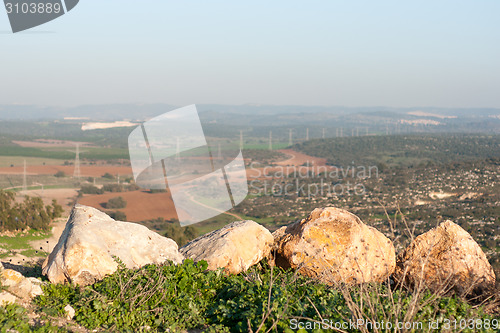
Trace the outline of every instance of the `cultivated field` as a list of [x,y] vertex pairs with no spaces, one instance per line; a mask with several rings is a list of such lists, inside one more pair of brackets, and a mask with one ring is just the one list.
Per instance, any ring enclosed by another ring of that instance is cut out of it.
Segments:
[[86,195],[78,200],[78,203],[106,211],[105,204],[109,199],[120,196],[127,202],[126,208],[120,209],[112,209],[108,211],[114,211],[118,210],[124,212],[127,217],[127,221],[138,222],[161,217],[167,220],[178,217],[172,201],[171,196],[167,193],[151,193],[146,190],[139,190],[137,191],[110,193],[106,193],[99,195]]

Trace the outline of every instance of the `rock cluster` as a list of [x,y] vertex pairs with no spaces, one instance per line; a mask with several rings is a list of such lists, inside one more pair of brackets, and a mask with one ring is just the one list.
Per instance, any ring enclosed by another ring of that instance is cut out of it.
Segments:
[[[277,230],[272,234],[265,228],[253,221],[239,221],[197,238],[178,250],[177,245],[173,240],[161,236],[138,224],[116,221],[94,208],[76,205],[73,210],[60,240],[43,265],[43,271],[52,283],[71,282],[86,286],[115,271],[118,267],[117,258],[130,268],[140,267],[146,264],[170,261],[179,265],[186,257],[195,261],[206,260],[211,271],[222,267],[229,274],[238,274],[267,257],[272,265],[295,269],[300,273],[331,285],[339,283],[354,284],[372,282],[382,282],[392,278],[409,286],[422,286],[438,292],[444,287],[453,289],[463,294],[476,293],[494,286],[496,277],[482,250],[469,234],[457,225],[449,221],[415,238],[405,251],[396,258],[394,246],[381,232],[365,224],[355,215],[347,211],[332,207],[315,209],[307,218]],[[29,287],[20,282],[11,286],[12,293],[21,292],[27,295]],[[11,281],[16,281],[15,273],[5,273]]]
[[0,305],[8,303],[15,303],[19,300],[29,300],[36,296],[44,294],[41,287],[42,282],[35,278],[26,278],[20,273],[11,269],[3,269],[3,266],[0,266],[0,283],[6,289],[0,292]]

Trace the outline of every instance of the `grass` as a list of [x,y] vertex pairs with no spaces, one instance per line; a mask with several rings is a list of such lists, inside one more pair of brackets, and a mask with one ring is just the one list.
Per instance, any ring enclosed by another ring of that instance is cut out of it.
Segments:
[[48,254],[42,250],[44,249],[33,249],[29,242],[37,240],[42,240],[50,237],[52,232],[48,231],[44,232],[39,231],[31,230],[24,234],[19,234],[13,237],[7,236],[0,236],[0,245],[6,252],[2,253],[0,257],[4,258],[19,253],[28,257],[42,257]]
[[193,225],[199,232],[200,235],[219,229],[230,223],[240,220],[235,217],[230,215],[225,214],[221,214],[217,216],[206,220],[200,223]]
[[[75,153],[69,150],[71,149],[67,147],[63,148],[36,148],[30,147],[8,146],[0,146],[0,156],[7,156],[20,158],[29,157],[45,159],[72,160],[75,158]],[[122,148],[85,147],[80,154],[80,158],[88,159],[103,160],[128,159],[129,157],[128,149]]]
[[[298,332],[324,332],[326,323],[331,327],[340,327],[337,332],[359,332],[386,331],[369,329],[376,323],[411,323],[411,328],[388,330],[394,332],[443,332],[450,331],[473,332],[477,329],[446,330],[446,325],[480,318],[483,326],[487,320],[491,328],[478,331],[496,332],[500,322],[495,321],[495,317],[486,313],[484,306],[474,306],[456,296],[436,295],[424,290],[408,290],[393,286],[388,279],[387,283],[351,286],[340,284],[328,286],[299,275],[294,271],[270,267],[265,262],[250,268],[247,272],[236,275],[227,275],[222,270],[208,271],[206,262],[193,263],[190,259],[179,265],[148,265],[136,270],[126,269],[121,263],[119,270],[96,284],[82,288],[70,285],[49,285],[44,288],[44,295],[35,299],[37,311],[53,316],[63,316],[63,307],[69,304],[76,310],[76,322],[91,330],[96,329],[112,332],[140,331],[147,327],[153,332],[184,332],[191,329],[201,329],[207,332],[295,332],[299,326],[304,328]],[[431,325],[438,325],[439,329],[435,331]]]

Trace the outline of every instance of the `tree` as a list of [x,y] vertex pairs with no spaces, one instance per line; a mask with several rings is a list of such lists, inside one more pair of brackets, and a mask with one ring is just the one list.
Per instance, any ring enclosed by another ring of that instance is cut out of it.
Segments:
[[54,175],[55,177],[60,178],[65,177],[66,175],[63,171],[59,171],[55,174]]
[[127,218],[125,213],[120,211],[112,211],[114,212],[109,212],[108,215],[112,218],[116,220],[122,221],[126,221]]
[[124,197],[118,196],[120,197],[116,197],[109,199],[106,205],[106,208],[109,209],[116,209],[125,208],[127,204],[127,202],[122,198]]
[[107,172],[101,177],[103,178],[110,179],[114,179],[115,177],[111,174]]

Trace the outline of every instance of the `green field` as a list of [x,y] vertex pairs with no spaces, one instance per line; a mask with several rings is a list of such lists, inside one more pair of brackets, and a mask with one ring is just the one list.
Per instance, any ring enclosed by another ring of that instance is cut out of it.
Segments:
[[13,156],[0,156],[0,167],[10,167],[11,165],[16,166],[23,166],[25,160],[27,166],[32,165],[62,165],[64,162],[64,160],[60,159],[45,158],[35,157]]
[[1,248],[5,250],[0,256],[2,258],[15,255],[16,253],[20,253],[26,256],[30,257],[35,256],[44,257],[48,255],[47,251],[48,249],[33,249],[29,243],[32,241],[45,239],[51,237],[51,232],[43,232],[31,230],[25,234],[19,234],[13,237],[7,236],[0,236],[0,244]]
[[[76,153],[67,148],[37,148],[13,146],[0,146],[0,156],[19,157],[35,157],[45,159],[73,160]],[[85,148],[81,150],[80,157],[82,159],[106,160],[121,159],[128,159],[129,157],[128,149],[122,148],[85,147]]]

